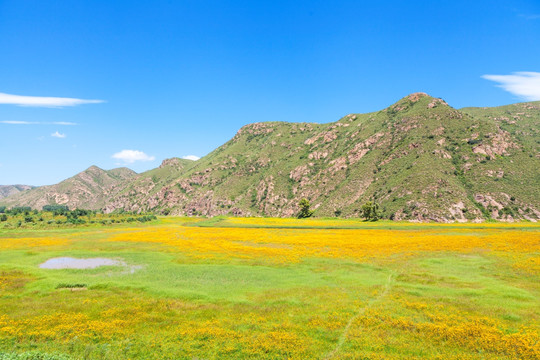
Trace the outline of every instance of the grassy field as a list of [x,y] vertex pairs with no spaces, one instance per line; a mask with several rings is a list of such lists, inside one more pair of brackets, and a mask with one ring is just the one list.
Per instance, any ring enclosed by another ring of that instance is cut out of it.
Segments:
[[[207,219],[166,217],[149,223],[94,225],[68,228],[0,229],[0,359],[366,359],[540,359],[540,226],[530,223],[508,224],[423,224],[326,219],[222,218]],[[103,257],[123,261],[123,265],[84,270],[68,269],[42,269],[38,266],[50,258],[67,256],[78,258]]]

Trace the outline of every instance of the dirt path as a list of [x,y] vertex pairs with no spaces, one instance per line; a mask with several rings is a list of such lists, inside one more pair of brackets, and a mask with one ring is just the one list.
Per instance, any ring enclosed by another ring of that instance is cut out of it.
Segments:
[[324,358],[325,360],[332,359],[341,349],[347,338],[350,328],[352,324],[356,319],[362,315],[374,304],[378,302],[384,298],[389,293],[394,274],[390,274],[385,284],[382,292],[377,296],[369,301],[364,307],[360,308],[356,314],[350,318],[348,322],[340,336],[336,345],[334,349],[327,354]]

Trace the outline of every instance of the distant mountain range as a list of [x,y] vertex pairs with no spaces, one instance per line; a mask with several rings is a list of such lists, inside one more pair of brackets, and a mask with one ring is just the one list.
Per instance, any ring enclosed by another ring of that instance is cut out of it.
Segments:
[[105,171],[94,166],[77,175],[58,184],[24,191],[0,200],[4,206],[26,205],[37,208],[54,203],[83,208],[100,209],[110,212],[120,209],[132,211],[150,211],[161,214],[263,216],[295,216],[300,198],[310,199],[316,216],[358,217],[362,203],[371,200],[376,201],[385,217],[396,220],[439,221],[482,221],[490,218],[500,220],[540,220],[540,102],[531,102],[491,108],[472,108],[454,109],[441,99],[415,92],[382,111],[365,114],[350,114],[335,122],[326,124],[271,122],[246,125],[229,141],[198,161],[174,158],[166,160],[158,168],[139,174],[125,168]]
[[91,166],[90,168],[78,174],[55,185],[36,187],[29,190],[23,191],[4,199],[0,199],[0,203],[9,206],[29,206],[36,209],[41,209],[44,205],[53,204],[64,204],[72,208],[98,209],[104,206],[110,196],[121,189],[121,185],[137,174],[129,168],[119,168],[107,171],[101,169],[96,166]]
[[11,196],[20,192],[32,189],[35,186],[25,185],[0,185],[0,199],[10,196]]

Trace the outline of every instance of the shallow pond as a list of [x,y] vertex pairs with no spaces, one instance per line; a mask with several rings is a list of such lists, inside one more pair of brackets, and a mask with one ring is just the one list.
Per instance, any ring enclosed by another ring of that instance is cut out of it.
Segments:
[[69,257],[60,257],[56,258],[52,258],[39,265],[39,267],[45,269],[92,269],[103,266],[126,266],[126,263],[122,261],[106,258],[90,258],[80,259]]

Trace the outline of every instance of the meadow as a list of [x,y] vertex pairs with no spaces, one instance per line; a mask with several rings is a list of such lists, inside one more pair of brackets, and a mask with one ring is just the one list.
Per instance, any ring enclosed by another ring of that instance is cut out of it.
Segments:
[[[116,223],[103,226],[98,223],[75,227],[0,228],[0,359],[418,359],[540,359],[540,226],[532,223],[426,224],[391,222],[367,222],[346,219],[200,218],[163,217],[149,222]],[[82,269],[43,269],[38,265],[56,257],[107,258],[121,261],[122,265]]]

